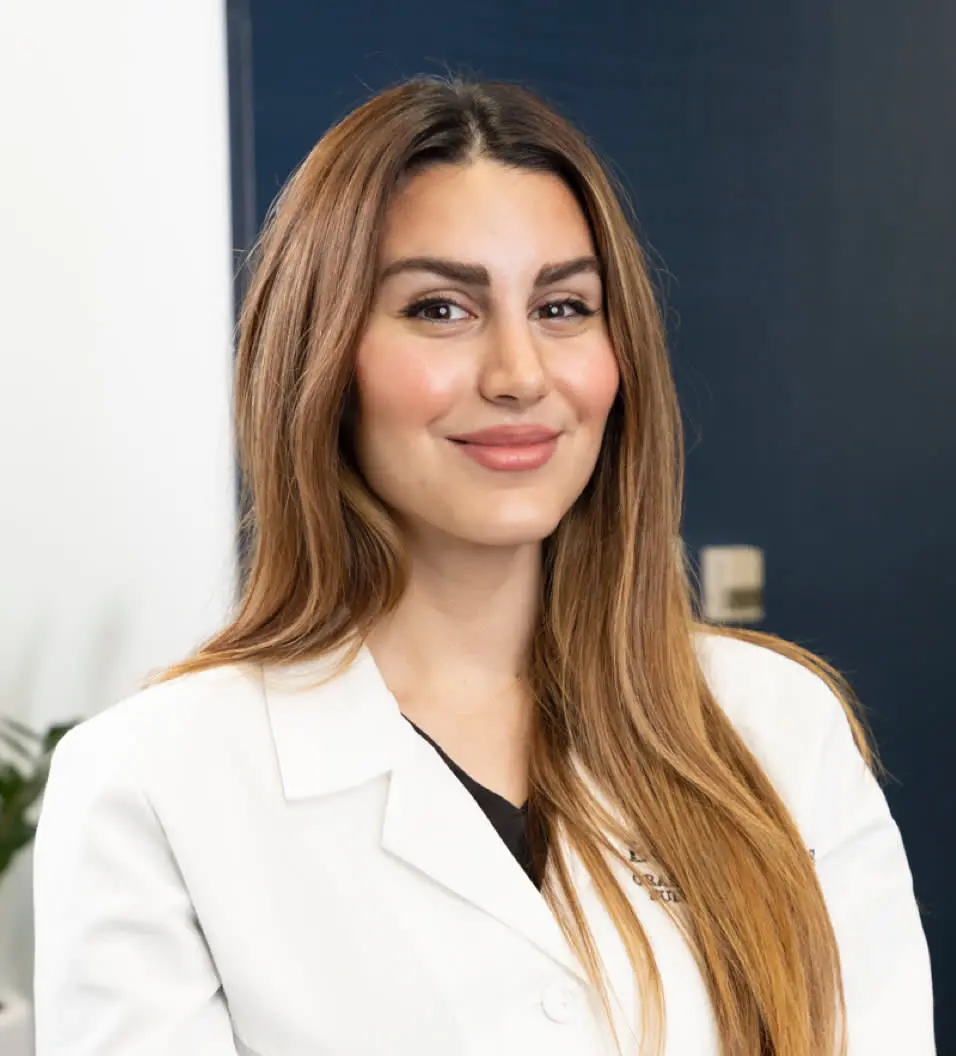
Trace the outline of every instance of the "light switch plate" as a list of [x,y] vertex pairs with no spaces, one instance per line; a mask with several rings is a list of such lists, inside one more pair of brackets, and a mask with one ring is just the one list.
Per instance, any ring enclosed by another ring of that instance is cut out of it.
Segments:
[[700,552],[700,570],[702,613],[704,620],[721,623],[742,624],[760,622],[764,616],[764,592],[765,570],[764,553],[760,548],[748,545],[704,546]]

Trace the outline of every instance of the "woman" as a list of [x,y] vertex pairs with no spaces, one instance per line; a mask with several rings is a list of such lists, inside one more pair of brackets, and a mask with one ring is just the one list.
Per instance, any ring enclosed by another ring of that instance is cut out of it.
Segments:
[[38,1056],[259,1056],[604,1054],[925,1056],[933,1051],[929,962],[903,846],[871,770],[871,753],[835,672],[794,646],[757,634],[719,634],[695,623],[679,548],[680,422],[658,313],[643,259],[609,179],[579,134],[529,93],[505,85],[415,80],[378,95],[326,134],[287,185],[267,222],[242,316],[236,385],[238,430],[255,525],[252,563],[235,619],[193,656],[141,693],[81,725],[56,751],[36,846],[36,999]]

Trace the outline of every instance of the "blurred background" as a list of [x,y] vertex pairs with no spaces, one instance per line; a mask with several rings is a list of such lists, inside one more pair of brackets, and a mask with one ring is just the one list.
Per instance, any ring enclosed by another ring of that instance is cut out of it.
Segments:
[[[689,447],[684,536],[689,548],[743,543],[763,550],[766,578],[764,627],[815,649],[847,674],[864,703],[891,779],[886,791],[908,849],[934,962],[939,1052],[956,1053],[956,915],[948,897],[954,860],[956,709],[953,526],[956,521],[956,6],[948,0],[594,1],[488,0],[470,4],[230,0],[100,0],[96,5],[0,0],[0,487],[0,712],[36,727],[94,713],[133,690],[147,671],[180,657],[224,617],[235,587],[235,469],[229,422],[229,389],[237,268],[280,185],[327,127],[372,93],[407,75],[452,72],[524,82],[582,126],[629,190],[663,295]],[[28,849],[0,881],[0,989],[28,995],[32,968]]]

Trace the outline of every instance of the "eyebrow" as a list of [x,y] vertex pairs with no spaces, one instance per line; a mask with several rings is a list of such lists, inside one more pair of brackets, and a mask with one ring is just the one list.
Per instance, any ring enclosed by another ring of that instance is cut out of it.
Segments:
[[[396,260],[385,267],[379,277],[380,284],[400,273],[419,271],[426,272],[466,285],[486,288],[491,286],[490,274],[485,266],[436,257],[415,257]],[[595,256],[584,256],[563,262],[542,267],[534,280],[534,289],[552,284],[582,273],[592,273],[601,278],[601,264]]]

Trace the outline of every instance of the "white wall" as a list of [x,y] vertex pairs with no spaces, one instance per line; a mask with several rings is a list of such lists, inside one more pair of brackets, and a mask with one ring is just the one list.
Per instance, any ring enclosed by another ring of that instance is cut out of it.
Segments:
[[[92,714],[133,690],[148,670],[180,657],[223,619],[232,595],[234,576],[233,456],[228,415],[232,317],[225,15],[221,0],[0,0],[0,711],[41,726],[69,717]],[[32,970],[28,854],[0,888],[0,981],[27,991]]]

